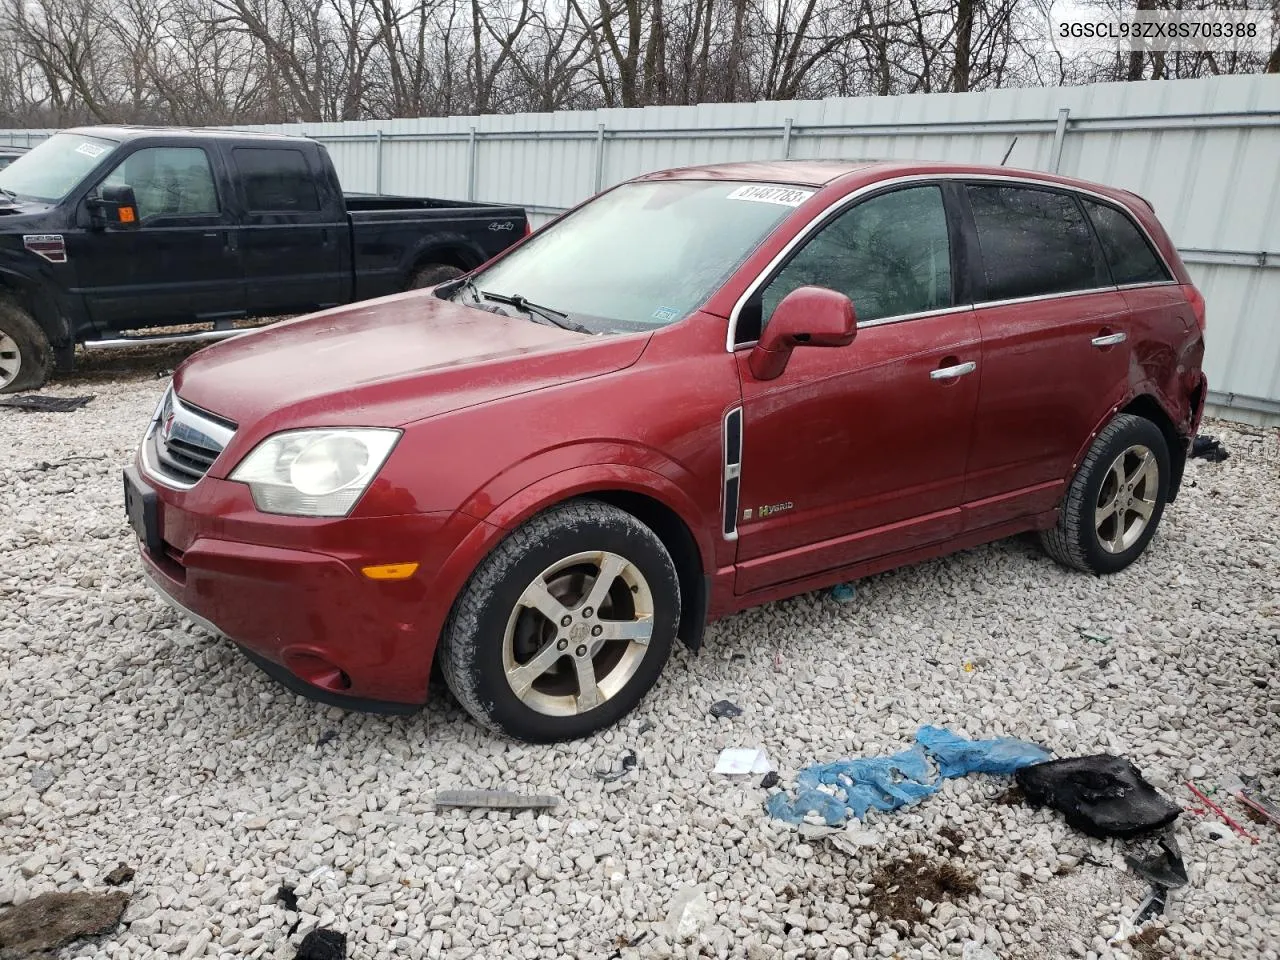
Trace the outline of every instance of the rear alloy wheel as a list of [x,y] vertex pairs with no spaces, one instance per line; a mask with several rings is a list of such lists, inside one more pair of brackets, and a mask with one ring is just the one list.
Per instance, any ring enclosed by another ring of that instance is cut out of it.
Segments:
[[459,277],[463,275],[465,271],[455,266],[444,264],[428,264],[417,269],[411,278],[408,289],[412,290],[429,288]]
[[8,393],[40,387],[46,382],[52,370],[53,354],[48,339],[27,311],[11,300],[0,298],[0,393]]
[[481,564],[454,606],[440,651],[443,675],[457,699],[480,723],[523,740],[545,742],[582,737],[611,724],[633,708],[655,682],[669,654],[679,617],[679,586],[673,562],[659,538],[631,515],[600,502],[581,500],[560,505],[536,517],[511,534]]
[[1057,526],[1040,534],[1046,551],[1064,565],[1096,573],[1111,573],[1123,569],[1139,557],[1157,529],[1168,495],[1170,460],[1167,442],[1159,428],[1148,419],[1121,413],[1099,433],[1066,492]]

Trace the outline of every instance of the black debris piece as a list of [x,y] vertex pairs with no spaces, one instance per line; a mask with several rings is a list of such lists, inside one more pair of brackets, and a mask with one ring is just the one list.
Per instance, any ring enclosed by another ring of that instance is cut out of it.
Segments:
[[82,407],[94,399],[94,395],[71,397],[60,397],[37,395],[16,396],[0,397],[0,405],[28,412],[41,412],[62,413],[71,412]]
[[1176,819],[1182,809],[1158,792],[1127,759],[1106,754],[1054,760],[1021,768],[1014,775],[1032,807],[1050,806],[1062,813],[1070,825],[1096,838],[1131,838],[1166,827]]
[[714,703],[710,709],[710,715],[718,719],[725,718],[732,718],[742,715],[743,709],[731,701],[725,700],[721,700]]
[[339,738],[337,729],[328,729],[320,735],[316,742],[316,748],[320,749]]
[[641,724],[638,730],[638,735],[642,735],[655,729],[655,727],[653,723],[645,719]]
[[1166,907],[1168,891],[1160,886],[1153,886],[1147,896],[1137,910],[1131,923],[1134,928],[1139,928],[1150,919],[1163,915]]
[[1201,435],[1193,439],[1190,454],[1191,458],[1202,458],[1212,462],[1221,462],[1229,458],[1229,451],[1214,437],[1210,435]]
[[1167,828],[1158,840],[1158,849],[1154,854],[1145,858],[1126,853],[1125,860],[1129,867],[1137,874],[1150,882],[1153,886],[1167,890],[1181,887],[1187,884],[1188,876],[1172,826]]
[[78,891],[45,893],[0,912],[0,956],[3,960],[50,954],[65,945],[82,938],[105,935],[116,929],[130,896],[122,891],[96,892]]
[[109,885],[114,886],[119,886],[132,880],[135,875],[135,869],[123,862],[121,862],[104,877],[104,882]]
[[622,777],[630,770],[636,767],[638,760],[637,755],[633,749],[627,749],[621,758],[618,768],[612,771],[596,771],[595,776],[600,780],[606,782],[616,781]]
[[309,932],[298,946],[295,960],[346,960],[346,934],[325,928],[319,928]]
[[277,894],[277,899],[284,907],[287,911],[298,912],[298,898],[296,893],[296,889],[293,885],[285,884],[281,884],[278,889]]
[[780,781],[779,774],[775,771],[770,771],[764,775],[760,784],[761,788],[768,789],[772,788],[778,785]]

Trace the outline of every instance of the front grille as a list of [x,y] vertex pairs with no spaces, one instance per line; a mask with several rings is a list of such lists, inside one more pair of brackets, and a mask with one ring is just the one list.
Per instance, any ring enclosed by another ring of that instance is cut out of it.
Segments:
[[144,439],[144,463],[154,477],[164,483],[181,488],[190,488],[206,474],[234,435],[237,424],[179,400],[170,386]]

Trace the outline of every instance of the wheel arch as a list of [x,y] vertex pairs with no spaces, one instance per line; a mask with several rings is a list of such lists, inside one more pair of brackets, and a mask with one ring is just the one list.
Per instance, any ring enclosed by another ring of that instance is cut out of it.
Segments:
[[1188,451],[1186,439],[1178,431],[1173,419],[1156,397],[1148,393],[1140,393],[1132,398],[1116,412],[1134,415],[1150,421],[1159,428],[1166,441],[1170,460],[1170,481],[1168,489],[1168,502],[1176,500],[1184,474]]
[[483,251],[471,241],[459,234],[446,234],[432,237],[422,244],[413,249],[408,257],[403,276],[407,284],[419,270],[428,265],[439,264],[453,266],[468,272],[481,265],[488,258]]

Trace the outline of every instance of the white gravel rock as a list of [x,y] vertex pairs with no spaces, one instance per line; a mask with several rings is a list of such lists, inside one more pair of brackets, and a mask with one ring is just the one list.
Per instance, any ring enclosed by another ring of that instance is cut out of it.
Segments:
[[[56,384],[49,394],[96,393],[93,403],[71,414],[0,413],[0,813],[0,902],[21,903],[45,889],[102,888],[102,877],[121,860],[137,869],[125,922],[115,934],[76,948],[76,958],[290,957],[302,935],[321,925],[347,932],[351,957],[723,957],[783,958],[1132,956],[1129,946],[1106,942],[1135,912],[1146,889],[1124,866],[1117,846],[1077,834],[1054,813],[994,802],[1009,782],[980,776],[953,781],[921,804],[833,834],[797,832],[764,816],[758,779],[731,784],[709,774],[721,748],[758,743],[778,766],[785,786],[808,763],[901,750],[920,723],[942,724],[974,737],[1009,735],[1037,740],[1064,755],[1120,751],[1186,808],[1195,805],[1182,781],[1211,786],[1229,771],[1260,776],[1269,795],[1280,798],[1280,655],[1280,444],[1275,433],[1211,424],[1233,455],[1222,465],[1195,461],[1146,558],[1120,575],[1101,579],[1061,570],[1023,539],[861,581],[850,604],[817,593],[769,605],[713,625],[699,656],[679,648],[654,692],[615,728],[581,743],[530,747],[479,730],[440,689],[419,715],[393,719],[344,713],[299,699],[265,678],[229,645],[180,620],[144,586],[120,505],[119,476],[164,385],[149,375]],[[1172,894],[1161,941],[1171,956],[1275,956],[1280,930],[1280,831],[1249,824],[1262,841],[1254,845],[1190,812],[1178,830],[1192,883]],[[914,926],[872,913],[877,869],[913,855],[964,870],[980,891],[929,905],[925,921]],[[555,814],[435,811],[435,790],[500,786],[565,798]],[[593,776],[635,748],[640,766],[612,784]],[[742,705],[743,716],[718,722],[706,713],[722,697]],[[274,901],[279,883],[297,886],[298,914]],[[319,751],[314,743],[328,729],[339,735]]]

